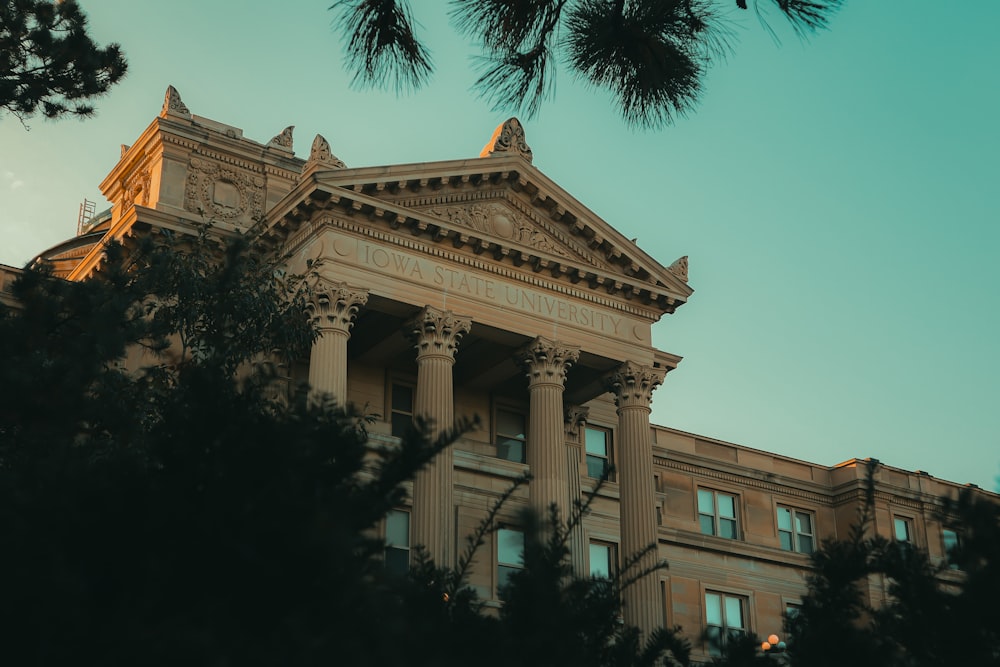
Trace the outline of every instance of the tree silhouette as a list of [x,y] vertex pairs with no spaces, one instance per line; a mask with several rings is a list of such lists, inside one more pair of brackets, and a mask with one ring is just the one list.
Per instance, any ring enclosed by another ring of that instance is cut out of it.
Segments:
[[[458,32],[480,43],[479,76],[473,87],[497,109],[515,109],[533,116],[552,91],[558,62],[580,80],[611,93],[628,125],[658,129],[691,110],[699,96],[708,67],[727,52],[730,35],[724,15],[728,0],[451,0],[451,15]],[[420,87],[434,71],[429,50],[416,36],[415,21],[406,0],[338,0],[331,6],[344,40],[346,64],[358,86],[389,86],[398,90]],[[765,26],[764,14],[768,7],[778,10],[800,36],[825,28],[843,0],[754,0],[754,7]],[[736,7],[747,10],[746,0],[735,0]]]

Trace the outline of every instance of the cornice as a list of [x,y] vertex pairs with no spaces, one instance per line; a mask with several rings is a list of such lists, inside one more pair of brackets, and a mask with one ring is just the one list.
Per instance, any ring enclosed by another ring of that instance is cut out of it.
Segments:
[[819,504],[829,504],[831,500],[831,495],[781,483],[719,470],[714,468],[683,462],[654,455],[654,466],[675,470],[689,474],[725,482],[740,487],[748,487],[773,493],[788,497],[793,497]]

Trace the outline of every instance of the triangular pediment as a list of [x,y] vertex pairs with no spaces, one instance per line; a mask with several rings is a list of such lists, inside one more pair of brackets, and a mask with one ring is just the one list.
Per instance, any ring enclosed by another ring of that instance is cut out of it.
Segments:
[[693,290],[686,283],[686,260],[665,267],[518,155],[432,163],[313,171],[304,175],[296,189],[268,214],[273,224],[295,225],[317,214],[317,210],[340,210],[353,217],[360,212],[376,223],[386,224],[398,233],[429,237],[436,242],[451,241],[455,248],[473,248],[476,253],[490,252],[499,260],[521,265],[597,289],[658,302],[663,310],[671,311],[686,300]]

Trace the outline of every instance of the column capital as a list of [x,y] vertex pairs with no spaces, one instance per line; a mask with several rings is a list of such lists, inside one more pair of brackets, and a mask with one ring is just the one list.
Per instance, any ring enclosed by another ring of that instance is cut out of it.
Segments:
[[405,324],[404,332],[412,341],[417,351],[417,360],[428,357],[444,357],[453,362],[460,338],[471,330],[472,318],[456,315],[450,311],[443,311],[427,305],[423,310]]
[[351,287],[345,283],[332,283],[322,282],[316,289],[312,297],[307,304],[307,311],[313,322],[321,332],[326,331],[335,331],[348,334],[353,326],[357,313],[367,302],[370,293],[367,289]]
[[580,427],[585,424],[589,416],[589,407],[569,404],[565,408],[564,427],[566,434],[575,438],[579,435]]
[[638,364],[630,361],[626,361],[616,369],[604,377],[606,389],[614,395],[615,404],[619,409],[631,407],[649,408],[652,397],[652,393],[663,381],[667,370]]
[[557,385],[562,389],[568,371],[579,358],[580,350],[579,346],[568,345],[539,336],[515,353],[515,360],[521,365],[529,380],[529,388],[536,385],[545,384]]

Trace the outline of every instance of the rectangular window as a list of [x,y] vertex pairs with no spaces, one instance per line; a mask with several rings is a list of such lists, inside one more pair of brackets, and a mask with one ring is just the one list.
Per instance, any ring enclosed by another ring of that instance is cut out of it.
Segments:
[[731,638],[737,638],[746,634],[747,628],[745,615],[746,607],[746,598],[722,593],[706,592],[705,597],[706,632],[709,648],[709,653],[714,656],[721,655],[723,646]]
[[524,414],[499,408],[496,411],[496,433],[497,455],[500,458],[525,464],[526,434],[526,420]]
[[413,424],[414,388],[408,385],[395,382],[391,384],[390,411],[391,435],[398,437],[403,437]]
[[615,545],[604,542],[592,541],[589,545],[589,566],[590,576],[607,579],[611,579],[616,570],[617,566],[616,550]]
[[942,533],[943,549],[949,569],[959,569],[959,567],[953,560],[952,552],[960,545],[960,537],[956,531],[948,528],[943,528]]
[[385,551],[384,558],[386,569],[393,573],[400,575],[405,575],[409,569],[410,544],[409,529],[409,523],[410,515],[407,511],[393,510],[387,514],[385,524]]
[[699,489],[697,493],[699,520],[702,534],[712,535],[730,539],[737,539],[738,535],[737,512],[737,501],[736,496],[716,491],[704,489]]
[[523,568],[523,560],[524,538],[523,532],[513,529],[501,528],[496,531],[497,553],[497,587],[498,591],[502,590],[509,582],[512,575]]
[[902,542],[913,543],[913,527],[912,522],[910,519],[898,516],[895,516],[893,521],[894,529],[894,536],[897,541]]
[[611,432],[605,429],[587,426],[585,430],[585,442],[587,473],[590,478],[602,478],[607,475],[611,462]]
[[814,524],[814,517],[812,513],[801,510],[779,506],[777,510],[778,532],[782,549],[810,555],[814,550],[815,543]]

